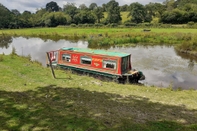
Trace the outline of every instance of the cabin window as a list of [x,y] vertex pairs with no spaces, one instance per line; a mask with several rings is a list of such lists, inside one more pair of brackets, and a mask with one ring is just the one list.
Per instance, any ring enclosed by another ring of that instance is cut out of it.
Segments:
[[91,65],[92,59],[91,57],[85,56],[81,56],[81,64],[86,64]]
[[103,68],[112,69],[116,69],[116,61],[108,60],[103,60]]
[[71,58],[70,54],[63,54],[62,56],[62,60],[68,62],[72,61],[71,60]]

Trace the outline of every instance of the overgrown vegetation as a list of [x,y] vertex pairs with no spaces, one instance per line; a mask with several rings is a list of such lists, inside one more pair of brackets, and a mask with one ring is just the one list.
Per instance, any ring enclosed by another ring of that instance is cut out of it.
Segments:
[[162,131],[168,130],[173,131],[177,130],[188,131],[193,131],[197,130],[197,103],[196,105],[197,94],[196,90],[181,90],[173,91],[171,87],[167,88],[147,87],[140,85],[123,85],[110,82],[105,82],[86,76],[79,76],[66,71],[59,70],[55,70],[57,79],[53,79],[49,68],[45,68],[35,62],[29,61],[29,58],[21,57],[14,55],[14,60],[8,55],[3,55],[4,60],[0,62],[0,78],[0,117],[0,130],[81,130],[111,130],[115,131],[122,130],[136,130],[140,131],[147,130],[156,131],[161,130]]

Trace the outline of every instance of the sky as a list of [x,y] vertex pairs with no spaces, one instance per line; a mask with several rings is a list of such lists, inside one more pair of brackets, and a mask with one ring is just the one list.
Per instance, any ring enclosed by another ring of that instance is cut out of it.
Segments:
[[[46,4],[52,1],[56,2],[58,5],[58,6],[62,7],[68,3],[75,3],[77,7],[82,4],[85,4],[88,8],[91,3],[95,3],[99,6],[100,6],[109,2],[111,0],[0,0],[0,3],[10,10],[15,9],[22,13],[24,11],[29,11],[33,13],[37,11],[37,10],[41,8],[45,8]],[[134,2],[137,2],[141,4],[145,5],[151,2],[154,3],[162,3],[166,0],[116,0],[116,2],[118,2],[120,6],[125,4],[129,5]]]

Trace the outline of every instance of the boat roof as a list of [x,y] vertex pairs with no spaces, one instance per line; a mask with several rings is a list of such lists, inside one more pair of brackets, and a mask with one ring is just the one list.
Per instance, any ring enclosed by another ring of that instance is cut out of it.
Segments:
[[120,57],[124,57],[130,55],[129,53],[118,52],[114,52],[105,50],[100,50],[96,49],[95,51],[95,49],[83,48],[74,48],[76,47],[72,48],[68,48],[64,47],[60,49],[63,50],[67,50],[81,52],[85,53],[89,53],[101,55],[113,56]]

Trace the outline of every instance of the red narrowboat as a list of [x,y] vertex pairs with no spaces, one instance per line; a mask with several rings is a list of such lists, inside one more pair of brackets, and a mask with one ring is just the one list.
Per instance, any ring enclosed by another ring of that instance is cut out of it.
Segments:
[[120,83],[124,83],[128,82],[131,83],[135,83],[139,81],[140,80],[144,80],[145,78],[144,74],[140,71],[139,71],[132,69],[131,60],[131,54],[119,52],[112,52],[104,50],[98,50],[79,48],[61,48],[60,50],[47,52],[50,62],[53,66],[57,66],[63,69],[70,69],[76,71],[92,74],[96,76],[99,76],[111,78],[115,81],[119,82]]

